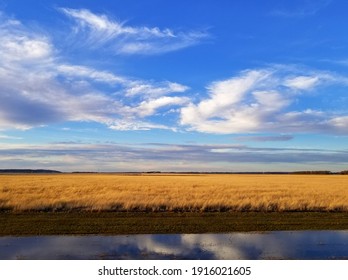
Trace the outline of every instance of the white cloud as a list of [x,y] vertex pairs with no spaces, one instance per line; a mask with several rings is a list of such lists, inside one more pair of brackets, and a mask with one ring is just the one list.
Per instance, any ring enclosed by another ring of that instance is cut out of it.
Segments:
[[73,65],[61,64],[63,65],[58,65],[57,70],[61,73],[68,76],[72,76],[91,79],[95,81],[97,81],[109,83],[113,84],[118,83],[124,83],[127,81],[124,77],[118,76],[106,71],[98,71],[89,67],[82,66],[78,65]]
[[307,90],[311,89],[317,85],[319,81],[319,77],[301,76],[293,78],[291,78],[286,80],[284,84],[285,86],[300,90]]
[[142,130],[161,129],[174,129],[165,125],[157,124],[137,120],[133,120],[121,119],[119,120],[115,120],[109,124],[109,128],[111,129],[123,131],[132,130]]
[[[106,15],[97,15],[93,13],[86,9],[79,9],[59,8],[63,13],[77,21],[80,27],[84,27],[88,26],[92,30],[100,32],[104,32],[104,36],[108,34],[111,37],[122,35],[134,35],[139,36],[143,38],[156,37],[162,38],[171,37],[175,37],[174,33],[169,29],[160,30],[159,28],[135,27],[125,26],[124,23],[118,22],[114,20],[110,20]],[[109,38],[105,38],[106,40]]]
[[152,54],[163,53],[177,50],[191,46],[196,44],[209,35],[203,31],[185,32],[175,32],[167,28],[163,29],[156,27],[151,28],[146,26],[138,27],[134,27],[128,26],[121,22],[111,19],[105,15],[97,15],[86,9],[76,9],[60,8],[59,10],[69,17],[76,21],[77,24],[75,28],[76,35],[83,34],[87,37],[87,44],[92,48],[104,46],[109,49],[117,53],[132,54]]
[[82,26],[87,25],[92,28],[98,30],[109,30],[113,33],[121,33],[125,32],[124,27],[123,29],[121,24],[110,22],[105,15],[98,16],[85,9],[78,10],[65,8],[63,8],[59,9],[67,15],[76,19]]
[[24,138],[12,136],[1,134],[0,135],[0,139],[11,140],[20,140]]
[[237,132],[241,130],[254,130],[258,125],[258,119],[255,115],[257,104],[250,104],[250,106],[246,106],[240,102],[244,99],[246,94],[255,87],[258,83],[267,78],[271,74],[267,71],[249,71],[244,73],[239,77],[223,81],[216,82],[209,86],[209,98],[202,101],[197,104],[191,104],[181,109],[181,125],[189,125],[192,129],[204,132],[223,133],[230,133]]
[[346,84],[346,78],[317,71],[306,77],[302,72],[292,67],[275,67],[267,69],[245,71],[236,77],[227,80],[212,83],[208,88],[208,98],[202,100],[195,104],[191,103],[181,109],[180,123],[190,130],[209,133],[219,133],[223,134],[234,133],[271,132],[287,133],[292,132],[324,132],[329,133],[342,131],[347,128],[346,123],[346,116],[334,117],[332,113],[320,111],[313,108],[307,108],[301,111],[295,111],[290,109],[296,100],[295,96],[300,92],[304,95],[310,89],[333,84]]
[[142,117],[149,116],[155,114],[157,109],[164,107],[176,105],[182,105],[186,103],[188,103],[189,99],[185,97],[173,97],[165,96],[156,99],[152,99],[145,101],[141,102],[138,107],[134,108],[138,115]]
[[10,60],[33,61],[37,59],[47,58],[51,53],[51,47],[49,43],[42,38],[38,38],[34,39],[26,37],[12,36],[2,37],[0,44],[0,48],[3,49],[7,56],[3,58]]
[[252,92],[252,96],[253,96],[256,102],[256,103],[253,104],[254,109],[255,108],[261,107],[261,110],[265,113],[269,113],[277,111],[283,108],[289,104],[289,102],[287,98],[283,93],[283,95],[277,91],[273,90],[268,90],[270,91],[263,90],[265,91],[256,91]]
[[333,118],[329,120],[329,123],[339,130],[339,131],[346,132],[348,131],[348,116],[342,116],[338,117],[333,117]]
[[0,15],[0,36],[1,38],[0,43],[0,47],[1,51],[0,56],[3,64],[10,61],[15,62],[17,61],[22,63],[27,62],[34,63],[38,60],[42,61],[44,59],[50,58],[53,52],[53,48],[52,44],[49,39],[45,36],[32,33],[31,34],[27,33],[20,23],[16,21],[4,18],[4,16]]
[[62,64],[55,66],[58,72],[66,77],[75,78],[85,79],[97,82],[103,82],[112,85],[118,85],[123,87],[122,91],[126,97],[133,97],[138,95],[145,97],[156,97],[174,93],[179,93],[187,91],[189,87],[178,83],[166,81],[167,82],[153,82],[141,80],[137,80],[114,74],[107,71],[99,71],[95,69],[89,67],[78,65],[74,65]]
[[128,83],[128,88],[126,91],[126,96],[130,96],[128,97],[139,95],[157,97],[155,96],[160,96],[172,93],[178,93],[187,91],[190,88],[186,86],[178,83],[169,82],[159,83],[155,85],[151,84],[147,82],[137,81],[133,81]]

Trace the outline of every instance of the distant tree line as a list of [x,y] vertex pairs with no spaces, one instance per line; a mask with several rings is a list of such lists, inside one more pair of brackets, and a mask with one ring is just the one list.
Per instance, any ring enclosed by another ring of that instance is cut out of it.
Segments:
[[[165,174],[301,174],[326,175],[335,174],[348,175],[348,170],[344,170],[339,172],[333,172],[325,170],[308,171],[304,170],[305,171],[283,172],[163,172]],[[37,174],[48,173],[62,173],[61,171],[45,169],[0,169],[0,173],[12,173],[16,174],[25,173],[33,173]],[[106,173],[123,174],[137,175],[146,174],[158,174],[163,173],[160,171],[149,171],[147,172],[108,172]],[[105,173],[103,172],[84,172],[79,171],[71,173]]]
[[323,171],[300,171],[292,172],[292,174],[314,174],[319,175],[323,174],[321,175],[337,174],[348,175],[348,170],[346,170],[339,172]]
[[292,174],[312,174],[321,175],[321,174],[325,175],[330,174],[334,174],[330,171],[294,171],[296,172],[292,172]]
[[60,173],[62,172],[54,170],[38,169],[0,169],[0,173],[33,173]]

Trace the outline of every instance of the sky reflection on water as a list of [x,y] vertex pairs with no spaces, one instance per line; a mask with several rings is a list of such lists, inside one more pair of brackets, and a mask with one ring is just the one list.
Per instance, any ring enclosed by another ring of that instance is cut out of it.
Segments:
[[0,259],[111,259],[232,259],[348,259],[348,231],[306,231],[280,232],[248,233],[208,234],[131,235],[115,236],[46,236],[24,237],[0,237]]

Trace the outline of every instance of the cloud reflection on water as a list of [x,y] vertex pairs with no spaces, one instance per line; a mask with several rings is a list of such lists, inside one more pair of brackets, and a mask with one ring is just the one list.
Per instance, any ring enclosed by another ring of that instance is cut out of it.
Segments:
[[220,259],[344,259],[348,259],[348,231],[297,231],[292,232],[239,233],[217,234],[188,234],[148,235],[100,236],[52,236],[20,237],[0,237],[0,259]]

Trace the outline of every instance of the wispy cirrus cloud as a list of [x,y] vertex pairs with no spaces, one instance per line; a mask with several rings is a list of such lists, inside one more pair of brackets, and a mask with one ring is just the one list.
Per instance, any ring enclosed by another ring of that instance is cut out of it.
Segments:
[[280,6],[282,3],[287,4],[291,3],[292,4],[288,7],[282,7],[282,6],[277,9],[273,10],[270,15],[288,18],[298,18],[312,16],[316,15],[317,13],[328,6],[332,1],[333,0],[296,0],[294,1],[288,2],[280,1]]
[[116,75],[107,71],[99,71],[90,67],[89,67],[78,65],[77,65],[62,64],[57,66],[57,69],[58,73],[63,75],[67,77],[73,77],[85,79],[88,79],[92,81],[102,82],[110,84],[125,84],[129,81],[125,77],[119,76]]
[[[157,82],[131,78],[118,75],[106,70],[98,70],[92,67],[69,63],[68,59],[57,55],[59,51],[54,44],[52,38],[37,31],[24,26],[21,22],[1,15],[0,20],[0,78],[0,129],[14,128],[19,129],[28,129],[32,127],[68,121],[99,122],[112,129],[151,129],[155,128],[172,129],[166,125],[150,122],[144,118],[167,106],[175,106],[182,105],[186,99],[181,97],[169,96],[176,92],[185,92],[189,87],[174,82],[166,81]],[[109,90],[99,87],[100,83],[108,84]],[[145,111],[139,112],[139,108]]]
[[155,27],[145,27],[147,26],[135,27],[129,26],[122,22],[112,19],[105,15],[101,14],[96,14],[86,9],[79,9],[59,8],[59,10],[67,16],[75,21],[74,31],[77,36],[81,36],[82,39],[90,48],[103,47],[115,53],[122,54],[142,54],[146,55],[164,53],[179,50],[199,43],[210,35],[204,31],[176,32],[168,28],[162,29]]
[[99,70],[89,67],[78,65],[60,64],[62,65],[57,65],[57,73],[69,79],[77,79],[96,82],[100,82],[115,86],[121,86],[123,89],[123,93],[125,97],[130,97],[143,96],[151,98],[157,97],[174,93],[181,93],[187,91],[189,87],[178,83],[167,81],[158,82],[154,82],[137,79],[125,77],[121,75],[116,75],[108,71],[103,71]]

